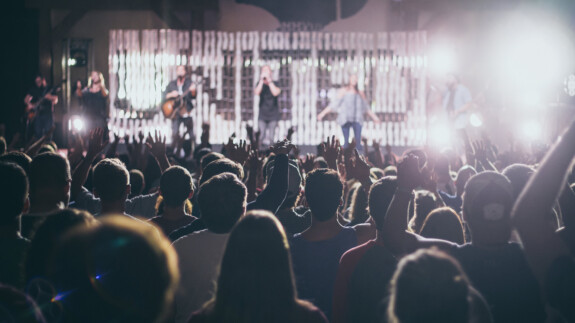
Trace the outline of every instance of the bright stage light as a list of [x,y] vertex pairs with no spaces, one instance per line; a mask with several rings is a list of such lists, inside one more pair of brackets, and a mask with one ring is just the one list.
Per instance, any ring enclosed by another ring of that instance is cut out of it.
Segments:
[[74,131],[79,132],[83,131],[85,127],[85,123],[83,119],[81,117],[77,116],[72,116],[69,122],[69,130],[73,130]]
[[516,13],[506,17],[504,23],[494,30],[494,34],[490,60],[493,69],[506,88],[507,93],[518,99],[519,104],[532,107],[541,106],[542,100],[552,92],[555,87],[560,86],[566,72],[570,68],[573,53],[572,42],[568,35],[567,29],[557,23],[554,17],[549,17],[536,13]]
[[536,121],[532,120],[531,120],[522,124],[520,130],[520,134],[526,139],[530,141],[538,140],[541,139],[542,133],[542,129],[541,124]]
[[430,144],[435,147],[441,147],[439,148],[447,147],[451,146],[451,133],[450,129],[447,125],[441,124],[436,124],[430,126],[428,135]]

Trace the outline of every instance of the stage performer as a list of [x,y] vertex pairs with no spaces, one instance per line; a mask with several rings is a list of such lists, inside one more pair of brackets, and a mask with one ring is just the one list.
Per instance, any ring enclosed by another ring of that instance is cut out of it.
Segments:
[[[43,76],[39,75],[35,77],[34,86],[30,88],[25,97],[24,101],[26,105],[26,129],[27,137],[29,137],[30,132],[33,131],[32,135],[36,138],[40,138],[51,129],[54,123],[53,120],[53,106],[58,102],[58,98],[54,89],[48,87],[46,80]],[[26,138],[27,140],[31,138]]]
[[464,129],[468,126],[469,116],[469,112],[472,107],[472,98],[470,90],[461,83],[458,77],[454,74],[448,74],[446,83],[447,89],[443,96],[443,108],[447,116],[449,123],[454,131]]
[[192,100],[196,97],[196,86],[187,75],[187,70],[185,66],[179,65],[176,69],[177,78],[168,84],[164,92],[164,96],[165,100],[176,99],[177,103],[181,99],[181,107],[175,106],[176,111],[175,112],[172,119],[172,141],[174,144],[179,136],[179,128],[182,123],[189,129],[192,140],[194,142],[193,121],[191,116],[191,112],[193,108],[193,104]]
[[88,84],[86,88],[82,88],[82,83],[78,80],[76,87],[76,94],[80,100],[82,108],[82,116],[86,126],[86,133],[89,134],[94,128],[101,128],[105,130],[105,137],[108,138],[108,123],[110,108],[108,99],[108,91],[105,85],[105,81],[101,72],[97,71],[92,71],[88,80]]
[[268,146],[273,144],[277,125],[281,117],[281,113],[279,109],[278,98],[281,92],[280,88],[276,86],[272,79],[272,72],[270,66],[265,65],[261,68],[260,79],[254,91],[254,95],[259,95],[259,105],[258,128],[261,134],[263,146]]
[[358,79],[357,75],[350,75],[348,84],[339,90],[337,97],[334,103],[330,103],[327,107],[320,112],[317,117],[318,121],[321,121],[327,113],[333,112],[338,113],[337,120],[341,127],[344,137],[344,149],[349,145],[349,138],[350,128],[353,129],[356,145],[359,151],[363,151],[361,133],[364,120],[364,114],[368,114],[371,119],[376,123],[380,123],[380,119],[371,111],[368,104],[364,93],[358,89]]

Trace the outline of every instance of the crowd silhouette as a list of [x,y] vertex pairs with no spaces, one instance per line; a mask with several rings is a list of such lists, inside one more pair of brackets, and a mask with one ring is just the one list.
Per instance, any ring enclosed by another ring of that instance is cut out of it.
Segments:
[[302,154],[290,141],[295,129],[270,147],[260,146],[259,133],[248,127],[247,138],[231,138],[216,151],[210,139],[210,125],[203,125],[200,144],[178,137],[169,145],[161,133],[123,138],[98,128],[85,135],[73,134],[66,155],[46,135],[23,147],[0,138],[0,322],[455,322],[575,322],[575,201],[573,165],[575,154],[575,120],[543,155],[529,154],[514,147],[497,147],[485,136],[473,142],[465,136],[460,138],[463,149],[414,148],[396,157],[391,147],[352,141],[343,146],[333,135],[318,146],[316,154]]

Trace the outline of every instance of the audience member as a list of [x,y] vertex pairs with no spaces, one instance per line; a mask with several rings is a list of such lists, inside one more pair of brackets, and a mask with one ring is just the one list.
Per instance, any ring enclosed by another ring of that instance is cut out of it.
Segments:
[[[311,213],[306,209],[301,215],[296,208],[303,190],[301,173],[300,172],[296,162],[290,160],[288,169],[289,185],[286,198],[276,214],[276,216],[282,225],[286,233],[290,236],[297,233],[300,233],[307,229],[311,224]],[[275,160],[266,164],[266,179],[270,179],[274,170]]]
[[34,234],[34,236],[26,258],[25,270],[27,286],[26,291],[35,301],[39,305],[46,320],[50,322],[57,322],[62,320],[62,310],[53,300],[53,286],[48,280],[48,272],[53,260],[53,256],[56,251],[57,247],[66,233],[75,228],[90,227],[99,224],[89,212],[72,209],[63,209],[50,214]]
[[157,235],[152,227],[120,215],[112,215],[100,218],[102,224],[97,226],[77,228],[65,236],[56,251],[48,276],[55,289],[54,301],[59,303],[64,313],[63,322],[163,322],[172,308],[174,293],[178,283],[177,256],[167,239]]
[[33,159],[29,157],[29,156],[22,152],[16,151],[11,151],[1,155],[0,156],[0,162],[14,163],[21,167],[25,172],[27,174],[29,173],[30,165]]
[[465,185],[469,179],[471,177],[477,173],[473,167],[466,165],[459,169],[455,181],[455,186],[456,194],[454,195],[449,194],[440,190],[438,192],[441,198],[444,202],[446,206],[451,207],[456,213],[461,214],[462,197],[464,190]]
[[174,230],[189,224],[198,219],[186,213],[185,206],[187,201],[193,194],[193,189],[192,176],[185,168],[178,166],[172,166],[163,173],[160,180],[160,194],[163,200],[163,214],[152,218],[149,221],[160,227],[167,237]]
[[223,173],[212,177],[201,185],[198,194],[198,204],[200,208],[203,221],[207,229],[187,235],[175,241],[173,245],[179,257],[179,267],[182,278],[177,292],[175,316],[176,322],[186,322],[192,313],[197,310],[210,299],[214,291],[214,282],[217,276],[217,269],[222,258],[229,233],[234,225],[246,210],[246,201],[247,193],[245,185],[233,173]]
[[391,282],[391,295],[388,308],[388,322],[403,323],[436,322],[453,323],[476,322],[492,322],[488,307],[478,292],[474,290],[465,274],[456,260],[445,254],[436,250],[427,250],[423,249],[403,258],[400,262]]
[[433,210],[427,215],[419,233],[422,236],[426,238],[430,238],[446,240],[460,245],[465,243],[465,237],[462,223],[457,213],[452,209],[448,207],[441,207]]
[[395,270],[397,261],[383,244],[382,229],[384,222],[385,214],[393,196],[397,185],[395,177],[389,176],[378,180],[370,189],[368,201],[370,214],[375,224],[377,230],[375,239],[371,240],[344,253],[339,264],[334,290],[332,322],[382,322],[385,318],[384,300],[387,298],[388,284]]
[[133,169],[129,171],[129,181],[131,185],[131,191],[129,197],[130,199],[138,196],[142,194],[146,185],[144,175],[140,170],[136,169]]
[[0,163],[0,203],[1,207],[0,216],[0,283],[19,288],[23,288],[25,284],[25,279],[23,271],[26,253],[30,245],[30,241],[20,235],[20,221],[22,213],[27,210],[29,205],[27,197],[28,193],[28,181],[25,173],[23,169],[15,164],[9,163]]
[[408,226],[409,230],[416,233],[420,232],[424,222],[427,216],[430,212],[436,208],[436,202],[435,198],[433,194],[426,190],[419,190],[415,192],[415,197],[413,200],[413,214],[409,222]]
[[324,312],[327,317],[331,317],[334,285],[339,261],[344,252],[357,245],[357,237],[354,228],[343,227],[339,224],[337,218],[338,208],[342,203],[343,185],[337,172],[333,170],[324,168],[314,170],[307,175],[305,187],[305,194],[306,200],[312,213],[312,224],[308,229],[300,234],[296,234],[290,241],[298,295],[303,299],[310,301]]
[[51,212],[67,207],[70,199],[70,188],[71,181],[70,166],[67,159],[55,153],[45,153],[37,155],[33,158],[28,175],[30,186],[29,198],[30,202],[29,212],[22,217],[22,225],[21,230],[24,237],[31,238],[32,233],[39,227],[47,215]]
[[321,311],[311,304],[298,298],[295,288],[287,239],[281,225],[269,211],[250,211],[234,228],[229,236],[221,264],[215,296],[201,311],[194,314],[190,322],[300,322],[328,322]]

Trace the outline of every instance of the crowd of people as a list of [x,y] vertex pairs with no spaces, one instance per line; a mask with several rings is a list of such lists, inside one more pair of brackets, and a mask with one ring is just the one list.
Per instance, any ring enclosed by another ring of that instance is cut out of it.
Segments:
[[[353,141],[343,147],[334,136],[317,146],[317,154],[302,154],[290,141],[293,129],[280,141],[263,149],[260,144],[260,133],[248,128],[248,139],[232,138],[218,151],[213,151],[209,125],[202,126],[201,143],[195,146],[191,139],[176,138],[171,146],[160,133],[123,139],[98,127],[85,137],[75,136],[65,157],[47,134],[24,148],[0,138],[0,322],[448,322],[575,322],[575,196],[572,164],[575,154],[575,121],[543,156],[494,146],[487,138],[474,142],[462,137],[465,152],[459,156],[454,150],[412,149],[397,157],[388,146]],[[126,144],[128,153],[119,153],[118,145]]]

